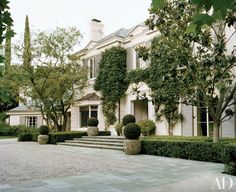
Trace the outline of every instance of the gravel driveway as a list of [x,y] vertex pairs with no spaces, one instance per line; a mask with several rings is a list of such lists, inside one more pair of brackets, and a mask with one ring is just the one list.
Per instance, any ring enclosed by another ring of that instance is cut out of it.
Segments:
[[[34,142],[17,142],[16,139],[5,139],[0,141],[0,184],[9,184],[13,185],[23,181],[50,178],[57,178],[66,176],[77,175],[82,173],[106,171],[110,170],[119,169],[120,165],[119,165],[108,156],[114,153],[123,153],[119,152],[110,150],[100,150],[104,152],[99,155],[96,154],[96,159],[94,156],[92,151],[88,149],[88,152],[80,153],[81,148],[63,146],[55,145],[40,145]],[[103,158],[105,154],[107,157]],[[85,149],[83,147],[83,152]]]
[[236,177],[228,175],[222,174],[223,168],[223,164],[210,163],[171,158],[160,157],[148,155],[128,156],[121,151],[85,148],[57,145],[40,145],[34,142],[17,142],[16,139],[8,139],[4,140],[0,140],[0,191],[9,192],[44,192],[48,191],[63,192],[67,191],[72,192],[92,192],[96,191],[103,192],[116,192],[120,191],[131,192],[158,192],[168,192],[172,191],[185,192],[191,191],[196,192],[202,191],[206,192],[218,190],[216,181],[224,179],[228,182],[232,180],[233,184],[229,191],[236,191]]

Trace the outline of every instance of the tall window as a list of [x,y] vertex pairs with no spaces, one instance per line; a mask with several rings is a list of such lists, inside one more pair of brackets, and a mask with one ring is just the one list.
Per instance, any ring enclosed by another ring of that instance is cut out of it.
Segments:
[[204,136],[212,136],[213,134],[213,120],[211,116],[209,115],[208,110],[206,107],[201,107],[203,106],[199,107],[198,106],[197,120],[197,124],[199,135]]
[[92,79],[90,78],[95,78],[96,73],[95,72],[96,68],[95,70],[95,59],[93,58],[91,58],[87,61],[89,61],[89,78]]
[[26,126],[29,127],[37,127],[37,117],[33,116],[29,116],[31,117],[26,117]]
[[87,122],[90,117],[96,117],[97,119],[98,115],[98,106],[96,105],[89,105],[91,106],[86,106],[80,107],[80,125],[81,127],[85,127],[87,126]]

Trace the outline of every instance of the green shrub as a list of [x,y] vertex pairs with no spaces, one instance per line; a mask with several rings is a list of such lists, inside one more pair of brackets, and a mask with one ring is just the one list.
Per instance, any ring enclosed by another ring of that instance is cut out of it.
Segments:
[[0,122],[0,136],[17,136],[19,133],[19,128],[16,126],[11,126],[6,123],[2,122]]
[[99,131],[98,137],[99,136],[110,136],[111,134],[111,132],[109,131]]
[[222,157],[224,153],[224,145],[220,143],[207,142],[191,141],[165,141],[151,140],[143,139],[142,142],[142,153],[152,155],[162,156],[175,158],[179,158],[193,160],[212,162],[222,162]]
[[17,126],[18,128],[19,133],[18,136],[18,141],[37,141],[37,137],[39,134],[39,130],[37,128],[22,126],[24,125]]
[[126,125],[124,129],[124,134],[127,139],[138,139],[141,133],[141,129],[140,126],[134,123],[130,123]]
[[48,135],[49,131],[49,129],[47,125],[41,125],[39,129],[39,133],[42,135]]
[[225,144],[224,153],[223,157],[224,169],[226,173],[232,175],[236,175],[236,144],[234,143],[228,143],[230,144]]
[[135,123],[136,120],[135,119],[134,115],[130,114],[128,114],[124,116],[122,120],[123,125],[125,126],[130,123]]
[[92,117],[88,119],[87,124],[88,126],[92,126],[97,127],[99,122],[97,119],[98,118]]
[[118,136],[121,136],[122,134],[123,123],[116,123],[115,125],[115,129],[117,133]]
[[5,120],[10,116],[8,115],[7,114],[3,112],[4,113],[0,113],[0,122],[3,122],[4,124]]
[[24,133],[23,132],[19,134],[18,137],[18,141],[32,141],[33,140],[32,133],[28,132]]
[[155,134],[156,127],[154,122],[151,120],[144,120],[137,123],[141,128],[141,131],[142,135],[146,136]]
[[75,131],[71,131],[69,132],[61,132],[51,133],[49,136],[49,143],[52,144],[56,144],[58,142],[64,142],[66,140],[70,140],[74,138],[81,138],[83,136],[87,136],[87,132]]

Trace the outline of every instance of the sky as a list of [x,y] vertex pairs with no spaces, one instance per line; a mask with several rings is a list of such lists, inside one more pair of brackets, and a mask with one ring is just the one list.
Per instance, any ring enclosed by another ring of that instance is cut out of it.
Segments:
[[13,38],[17,39],[24,31],[24,25],[26,13],[29,16],[30,28],[34,30],[42,30],[40,31],[49,30],[53,30],[57,27],[63,27],[76,26],[80,30],[83,35],[83,39],[80,46],[81,48],[86,45],[89,41],[89,23],[91,19],[95,18],[101,20],[104,25],[104,34],[107,35],[123,27],[126,28],[130,28],[146,20],[149,16],[148,8],[149,8],[152,0],[10,0],[10,10],[12,17],[14,21],[14,25],[13,29],[18,34]]

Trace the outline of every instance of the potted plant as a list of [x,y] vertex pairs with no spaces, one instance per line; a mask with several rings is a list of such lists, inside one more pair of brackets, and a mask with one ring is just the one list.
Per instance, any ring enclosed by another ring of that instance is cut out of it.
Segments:
[[38,143],[41,144],[48,144],[49,140],[49,134],[48,136],[49,130],[48,126],[44,125],[41,125],[39,129]]
[[140,126],[135,123],[128,123],[124,128],[124,136],[127,138],[124,141],[124,152],[128,155],[135,155],[140,153],[141,149],[141,141],[139,139],[141,133],[141,129]]
[[122,131],[122,135],[124,135],[124,128],[127,124],[131,123],[135,123],[136,121],[135,116],[131,114],[129,114],[125,115],[122,119],[122,125],[123,123]]
[[96,119],[98,118],[92,117],[88,119],[87,124],[88,128],[87,126],[87,135],[90,136],[97,136],[99,132],[98,127],[97,128],[99,121]]

